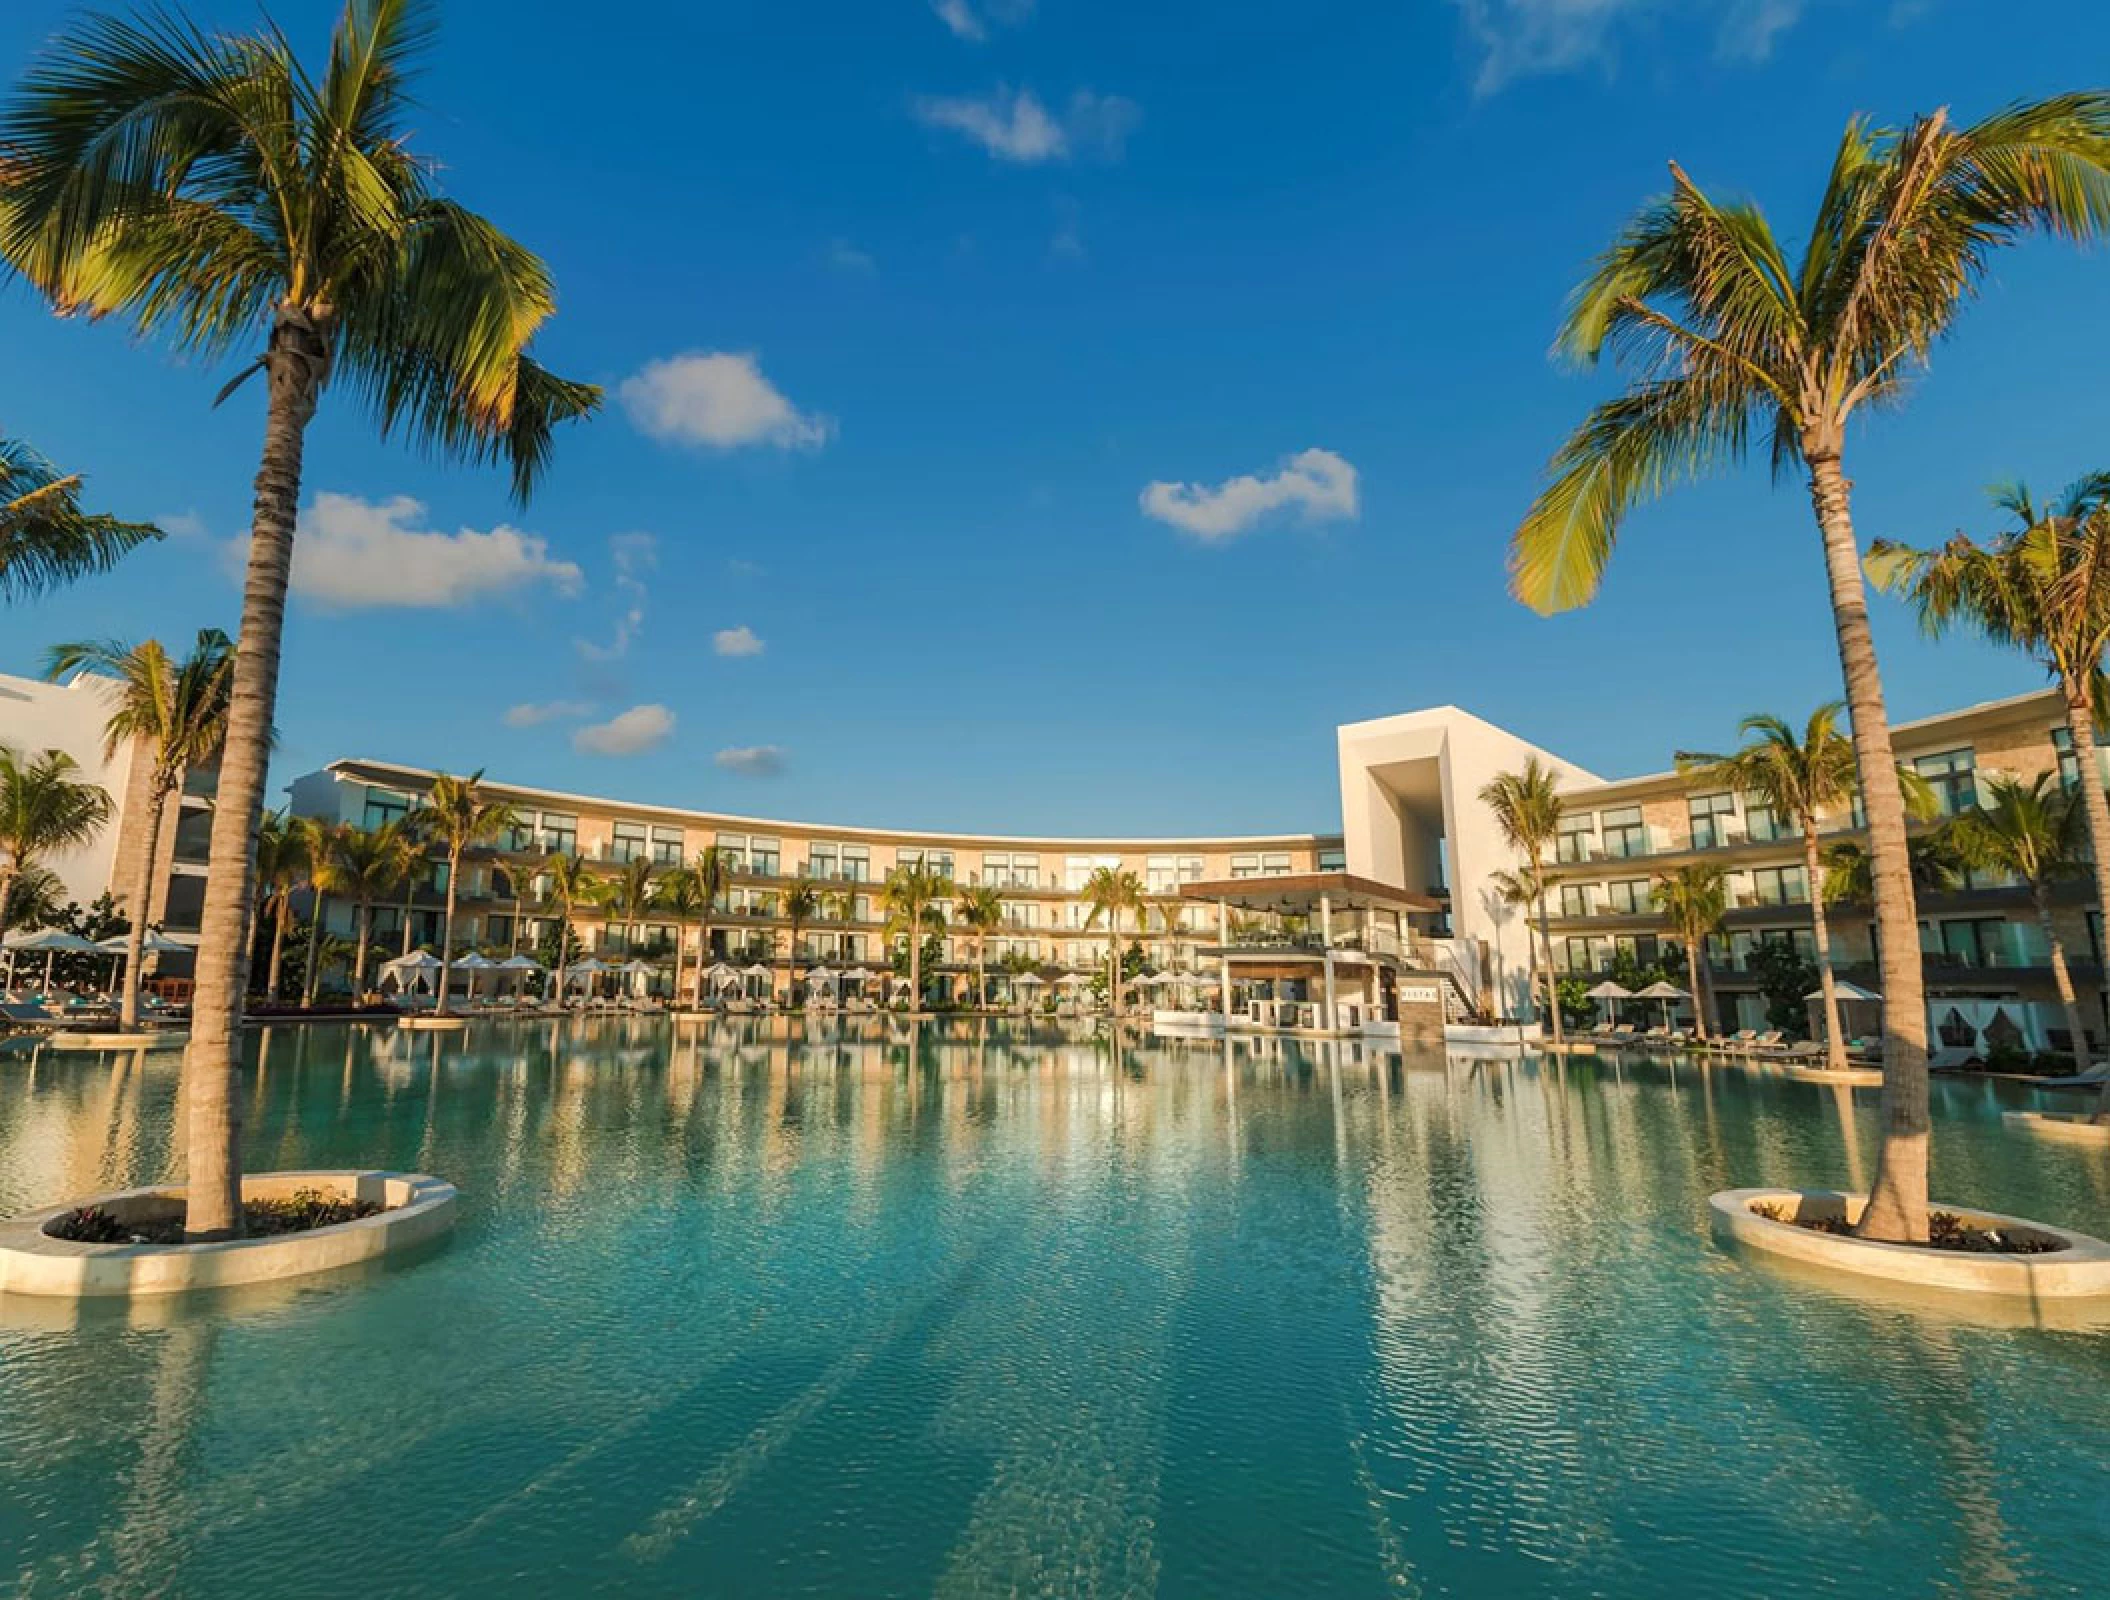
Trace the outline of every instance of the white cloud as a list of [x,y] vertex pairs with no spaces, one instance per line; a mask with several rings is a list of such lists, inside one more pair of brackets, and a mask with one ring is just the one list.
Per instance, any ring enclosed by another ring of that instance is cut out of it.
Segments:
[[[552,558],[546,540],[504,524],[487,531],[465,528],[449,534],[417,527],[426,506],[407,495],[373,503],[356,496],[323,492],[298,516],[291,579],[292,591],[325,607],[348,609],[365,607],[446,608],[542,584],[566,596],[578,593],[584,579],[577,564]],[[243,534],[222,546],[229,571],[239,576],[248,561],[248,538]]]
[[547,702],[516,704],[505,711],[502,718],[504,725],[511,728],[527,728],[539,726],[552,721],[575,720],[592,714],[596,707],[591,701],[556,700]]
[[1128,135],[1140,119],[1140,107],[1124,97],[1078,89],[1060,116],[1050,111],[1030,89],[1012,90],[1001,85],[987,97],[919,97],[912,106],[915,115],[925,126],[961,134],[999,160],[1025,164],[1065,161],[1079,154],[1118,160]]
[[574,643],[584,658],[597,662],[615,661],[626,655],[644,620],[649,591],[641,575],[657,566],[657,541],[650,533],[636,532],[612,536],[609,545],[615,569],[615,586],[624,599],[624,608],[617,620],[612,638],[606,646],[581,639]]
[[713,634],[713,648],[716,654],[722,657],[740,658],[758,656],[764,652],[765,642],[746,625],[718,630]]
[[931,10],[957,38],[978,43],[987,39],[991,26],[1014,26],[1028,19],[1035,8],[1035,0],[931,0]]
[[785,754],[781,747],[773,745],[744,746],[720,749],[713,758],[716,766],[749,777],[770,777],[782,772],[785,762]]
[[877,270],[876,260],[870,253],[846,239],[838,237],[830,241],[827,252],[827,264],[836,271],[853,275],[869,275]]
[[785,449],[818,447],[835,432],[831,418],[801,412],[763,375],[753,354],[697,351],[652,362],[620,384],[619,395],[634,424],[647,434],[662,441],[729,449],[753,445],[769,445]]
[[572,735],[573,748],[581,753],[608,756],[630,756],[653,749],[672,735],[676,724],[675,715],[667,707],[657,704],[643,704],[622,712],[608,721],[581,728]]
[[194,510],[155,517],[154,522],[169,538],[181,540],[196,540],[208,537],[209,531],[203,519]]
[[1144,488],[1139,501],[1144,513],[1207,541],[1224,540],[1247,530],[1274,511],[1295,506],[1304,521],[1353,519],[1359,514],[1358,473],[1346,459],[1333,452],[1312,447],[1287,459],[1276,473],[1269,477],[1237,476],[1215,487],[1155,480]]
[[[1474,91],[1488,95],[1523,77],[1561,73],[1592,65],[1610,68],[1615,63],[1621,35],[1661,19],[1680,20],[1680,8],[1667,0],[1453,0],[1481,57]],[[1764,60],[1777,37],[1799,20],[1808,0],[1718,0],[1713,6],[1691,8],[1714,18],[1716,53],[1729,60]]]

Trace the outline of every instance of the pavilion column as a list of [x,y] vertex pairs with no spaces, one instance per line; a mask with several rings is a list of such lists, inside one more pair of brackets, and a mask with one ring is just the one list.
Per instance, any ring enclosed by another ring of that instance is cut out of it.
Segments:
[[1325,1005],[1323,1028],[1330,1033],[1339,1025],[1336,1007],[1336,983],[1332,951],[1333,939],[1330,895],[1322,893],[1320,900],[1324,999]]
[[1231,969],[1228,952],[1230,944],[1227,901],[1220,898],[1218,902],[1219,926],[1221,1009],[1228,1028],[1232,1002]]

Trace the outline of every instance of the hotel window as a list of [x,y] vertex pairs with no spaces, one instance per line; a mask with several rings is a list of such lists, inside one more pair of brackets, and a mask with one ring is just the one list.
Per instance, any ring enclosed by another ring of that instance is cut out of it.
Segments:
[[714,842],[725,871],[729,875],[743,874],[747,869],[747,836],[719,834]]
[[663,866],[679,866],[684,860],[685,838],[682,830],[655,826],[651,830],[651,858],[655,864]]
[[802,870],[804,875],[815,879],[832,880],[837,877],[839,868],[838,846],[831,842],[816,841],[809,844],[806,862]]
[[540,816],[539,839],[541,848],[546,852],[572,855],[577,853],[577,832],[578,820],[576,816],[544,812]]
[[1719,793],[1691,797],[1688,802],[1692,849],[1709,849],[1733,842],[1736,802],[1733,793]]
[[1326,848],[1319,851],[1317,855],[1317,870],[1321,872],[1337,872],[1346,870],[1345,850],[1341,848]]
[[1655,935],[1620,935],[1613,938],[1611,942],[1614,953],[1632,960],[1643,966],[1654,965],[1662,956],[1662,943]]
[[1604,850],[1608,857],[1619,859],[1641,856],[1648,853],[1648,840],[1640,806],[1633,806],[1606,811],[1602,815]]
[[1120,870],[1121,858],[1117,855],[1072,855],[1065,858],[1064,887],[1072,893],[1082,889],[1095,870],[1102,867],[1112,870]]
[[613,824],[609,859],[621,863],[648,857],[648,830],[644,824],[618,821]]
[[535,833],[530,814],[516,813],[513,821],[501,831],[496,846],[501,851],[507,853],[526,853],[535,847]]
[[1808,888],[1805,868],[1800,866],[1760,868],[1753,871],[1753,903],[1761,905],[1801,904],[1808,902]]
[[2005,919],[1996,917],[1944,921],[1938,926],[1939,952],[1958,965],[1973,967],[1997,967],[2017,964],[2015,946],[2009,935],[2009,925]]
[[1564,942],[1564,970],[1569,973],[1587,973],[1596,970],[1593,949],[1595,941],[1586,937],[1569,937]]
[[1168,894],[1176,891],[1179,881],[1177,858],[1170,856],[1151,856],[1146,859],[1146,889],[1153,894]]
[[373,830],[405,818],[411,809],[411,801],[408,795],[394,791],[367,788],[363,818],[363,828]]
[[867,882],[870,877],[870,847],[863,844],[844,844],[840,850],[840,873],[842,880],[850,882]]
[[1289,852],[1267,852],[1261,856],[1261,876],[1290,875],[1292,868],[1292,858]]
[[1954,816],[1975,806],[1977,795],[1973,752],[1967,748],[1916,758],[1912,762],[1913,770],[1925,779],[1935,793],[1939,815]]
[[1771,807],[1760,799],[1746,799],[1744,810],[1746,837],[1753,842],[1770,842],[1790,836],[1791,830],[1786,822],[1776,816]]
[[779,874],[780,843],[778,839],[752,835],[748,840],[747,855],[748,871],[759,876],[775,876]]
[[896,868],[908,868],[920,866],[933,875],[949,879],[954,875],[954,858],[952,852],[916,847],[901,847],[896,850]]
[[1260,857],[1256,854],[1233,855],[1230,859],[1230,876],[1234,879],[1240,879],[1256,877],[1260,874]]
[[1591,903],[1590,886],[1578,884],[1562,884],[1560,888],[1560,914],[1564,917],[1583,917],[1591,915]]
[[1646,913],[1653,910],[1653,902],[1649,880],[1644,879],[1612,881],[1607,887],[1608,904],[1611,911],[1622,914]]
[[1002,902],[1003,924],[1008,927],[1022,928],[1027,927],[1037,927],[1039,923],[1038,913],[1040,908],[1036,902]]
[[1592,814],[1574,816],[1562,815],[1558,840],[1557,859],[1562,862],[1582,862],[1595,858],[1595,819]]

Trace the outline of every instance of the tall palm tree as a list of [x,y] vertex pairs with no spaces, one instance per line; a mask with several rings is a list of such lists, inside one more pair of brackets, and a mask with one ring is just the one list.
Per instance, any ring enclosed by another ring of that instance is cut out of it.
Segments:
[[1548,864],[1557,846],[1561,813],[1556,774],[1532,753],[1519,771],[1499,773],[1479,790],[1478,799],[1490,809],[1505,840],[1524,860],[1523,878],[1536,886],[1535,903],[1546,958],[1547,1010],[1554,1044],[1563,1043],[1563,1025],[1557,993],[1546,897],[1549,887]]
[[137,545],[164,536],[156,527],[83,511],[79,503],[81,478],[64,474],[25,442],[0,437],[0,603],[34,597],[62,583],[106,570]]
[[2097,902],[2110,912],[2110,798],[2106,798],[2096,734],[2096,710],[2104,702],[2103,659],[2110,646],[2110,473],[2096,473],[2067,488],[2050,506],[2039,506],[2021,483],[1992,490],[1994,505],[2011,516],[2017,526],[1982,545],[1961,536],[1930,550],[1878,540],[1872,545],[1867,565],[1878,586],[1901,594],[1916,608],[1924,630],[1937,636],[1958,623],[2036,659],[2058,685],[2079,774],[2078,797]]
[[[1908,877],[1915,896],[1951,892],[1960,885],[1965,866],[1945,827],[1913,836],[1908,841]],[[1841,840],[1824,849],[1823,896],[1829,905],[1874,906],[1874,874],[1870,852],[1855,840]]]
[[1634,369],[1627,389],[1596,406],[1551,461],[1548,480],[1512,540],[1511,588],[1527,604],[1547,613],[1585,603],[1594,595],[1626,512],[1670,486],[1738,462],[1762,439],[1777,469],[1802,468],[1819,528],[1873,857],[1886,1015],[1882,1154],[1858,1230],[1864,1237],[1914,1242],[1927,1239],[1927,1021],[1907,871],[1906,820],[1868,617],[1844,459],[1848,423],[1863,407],[1893,404],[1985,275],[1994,250],[2034,231],[2091,240],[2110,228],[2110,93],[2082,92],[2012,107],[1965,128],[1940,111],[1886,132],[1855,118],[1842,136],[1799,259],[1789,257],[1762,211],[1747,202],[1716,202],[1673,164],[1671,193],[1643,208],[1603,255],[1571,301],[1558,343],[1574,360],[1593,366],[1608,349]]
[[713,963],[711,940],[712,921],[718,903],[725,893],[730,875],[730,861],[716,844],[699,850],[689,870],[694,876],[698,892],[699,955],[694,996],[695,1005],[701,1010],[705,997],[705,973]]
[[1123,1013],[1119,935],[1123,912],[1133,912],[1139,931],[1142,927],[1147,902],[1142,881],[1133,871],[1104,866],[1093,868],[1079,894],[1089,908],[1085,924],[1088,930],[1105,918],[1109,941],[1108,972],[1111,1013],[1117,1021]]
[[788,949],[793,986],[797,984],[801,954],[800,941],[804,927],[821,914],[822,904],[821,893],[810,883],[802,881],[793,885],[784,894],[782,908],[788,923]]
[[283,33],[210,34],[168,12],[135,19],[87,14],[59,31],[0,115],[8,165],[0,186],[0,254],[65,313],[119,314],[202,361],[247,351],[261,334],[264,350],[233,382],[261,370],[267,389],[264,441],[255,490],[231,714],[212,828],[191,1041],[186,1236],[201,1241],[240,1233],[240,1017],[255,827],[262,806],[306,433],[329,383],[361,400],[383,435],[400,432],[445,457],[508,464],[516,497],[525,499],[550,462],[556,425],[591,413],[600,391],[553,376],[527,353],[556,300],[545,264],[492,223],[435,192],[435,164],[411,153],[406,72],[432,32],[428,0],[347,0],[321,68],[304,69]]
[[439,773],[432,783],[425,806],[416,814],[420,832],[443,849],[447,868],[440,971],[435,1012],[441,1016],[447,1014],[461,865],[468,852],[488,845],[519,824],[512,807],[487,797],[481,786],[481,769],[465,777]]
[[364,994],[374,904],[398,893],[405,878],[414,870],[418,854],[402,821],[393,821],[372,829],[346,827],[333,833],[317,872],[318,888],[352,900],[357,910],[352,979],[354,998]]
[[330,893],[329,866],[339,838],[348,825],[317,817],[304,816],[292,818],[290,825],[302,840],[301,861],[310,898],[310,919],[303,973],[301,1005],[312,1010],[317,998],[321,971],[319,952],[326,922],[327,901]]
[[44,864],[46,857],[88,845],[112,817],[113,807],[109,794],[98,785],[83,780],[77,762],[63,751],[48,749],[26,758],[9,747],[0,746],[0,937],[10,926],[10,907],[15,881]]
[[906,936],[913,1010],[921,1010],[923,1001],[921,957],[925,926],[942,921],[939,903],[952,895],[955,887],[949,877],[920,863],[895,866],[882,887],[882,901],[887,917],[887,930],[890,936]]
[[271,917],[273,930],[264,992],[267,999],[277,1000],[280,983],[284,942],[288,928],[292,895],[308,880],[308,833],[279,812],[266,810],[260,817],[256,845],[256,885],[259,897],[254,923],[259,924],[266,915]]
[[1843,1071],[1847,1067],[1824,899],[1820,833],[1822,817],[1850,801],[1857,783],[1852,742],[1838,727],[1845,705],[1835,701],[1816,708],[1800,733],[1779,717],[1757,713],[1742,720],[1743,748],[1726,755],[1678,752],[1677,770],[1703,784],[1731,788],[1759,798],[1777,819],[1798,829],[1801,835],[1827,1042],[1827,1067]]
[[695,869],[687,866],[675,866],[661,873],[654,888],[653,904],[656,909],[672,917],[676,927],[673,992],[677,1006],[682,995],[686,949],[685,942],[688,923],[704,914],[706,908]]
[[560,932],[554,968],[562,969],[576,940],[575,921],[578,906],[594,899],[596,883],[593,873],[582,856],[559,852],[549,856],[545,870],[549,878],[549,894],[557,903],[560,914]]
[[143,950],[168,803],[190,770],[216,757],[226,732],[234,654],[232,642],[218,629],[200,629],[190,655],[178,661],[157,639],[129,645],[117,640],[66,642],[47,651],[47,676],[53,680],[88,668],[112,677],[117,684],[105,726],[105,760],[113,760],[127,745],[140,745],[149,764],[144,844],[127,897],[129,918],[124,959],[125,980],[120,1001],[120,1028],[136,1028]]
[[642,943],[643,919],[653,905],[657,880],[652,861],[645,857],[634,857],[623,864],[622,872],[605,883],[606,905],[622,928],[626,952],[633,954]]
[[1651,897],[1684,946],[1693,999],[1697,1037],[1704,1041],[1708,1036],[1703,942],[1720,929],[1728,905],[1727,879],[1720,869],[1705,863],[1693,863],[1675,868],[1655,881]]
[[2084,803],[2049,771],[2028,780],[2005,774],[1981,774],[1983,796],[1975,807],[1958,815],[1946,829],[1961,859],[1971,867],[2010,874],[2025,884],[2047,943],[2055,987],[2074,1043],[2075,1071],[2088,1070],[2087,1034],[2068,968],[2064,946],[2052,917],[2051,892],[2057,883],[2089,874]]
[[[1553,1009],[1557,1010],[1557,976],[1549,930],[1543,907],[1545,892],[1542,867],[1520,865],[1517,869],[1496,871],[1490,875],[1490,885],[1500,903],[1517,911],[1523,917],[1527,947],[1527,988],[1534,1004],[1539,1001],[1541,972],[1545,977],[1545,993]],[[1537,918],[1538,941],[1533,938],[1533,913],[1540,912]],[[1539,953],[1543,948],[1544,962],[1542,967]]]
[[973,944],[978,1008],[984,1010],[988,1007],[986,979],[986,945],[989,934],[1003,925],[1004,909],[1000,890],[992,884],[978,884],[961,888],[956,901],[956,919],[969,934]]

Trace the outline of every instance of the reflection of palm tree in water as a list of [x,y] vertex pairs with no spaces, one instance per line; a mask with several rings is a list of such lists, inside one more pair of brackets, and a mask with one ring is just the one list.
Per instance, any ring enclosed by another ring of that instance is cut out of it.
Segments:
[[179,1312],[158,1345],[137,1465],[119,1500],[119,1512],[111,1538],[115,1568],[112,1592],[139,1594],[171,1592],[183,1586],[174,1579],[187,1553],[187,1537],[197,1518],[192,1496],[199,1481],[197,1465],[191,1458],[208,1398],[211,1361],[225,1312]]
[[1866,1193],[1865,1170],[1856,1125],[1856,1110],[1851,1086],[1842,1083],[1831,1085],[1831,1096],[1839,1121],[1849,1186],[1854,1193]]

